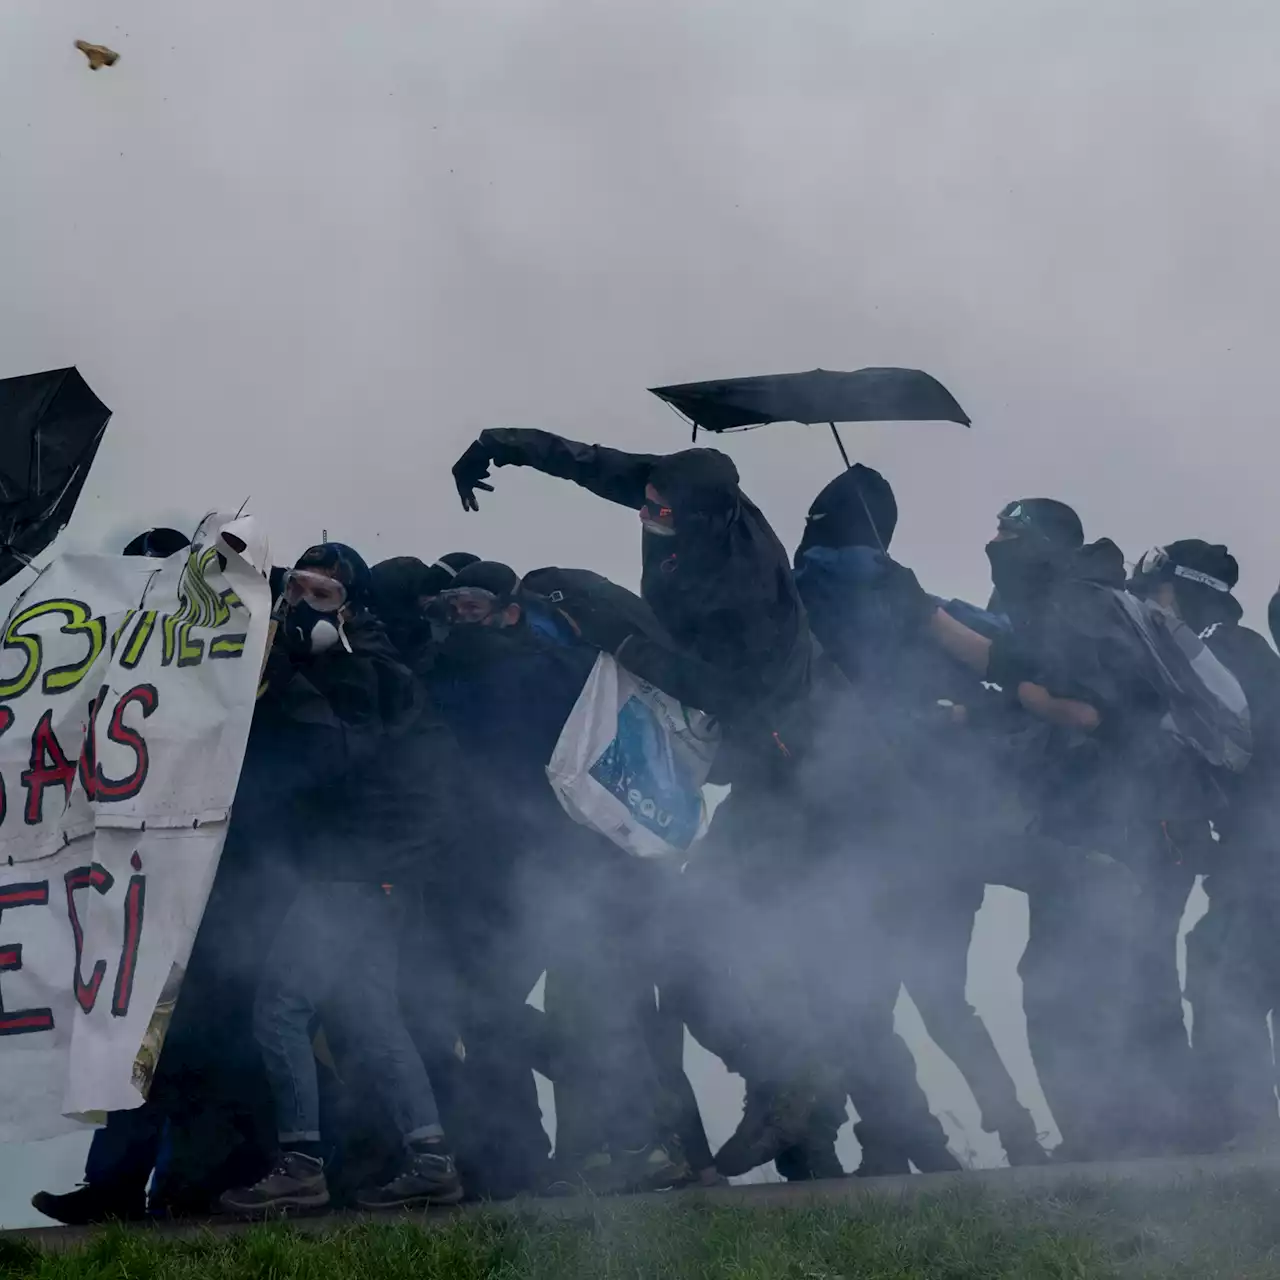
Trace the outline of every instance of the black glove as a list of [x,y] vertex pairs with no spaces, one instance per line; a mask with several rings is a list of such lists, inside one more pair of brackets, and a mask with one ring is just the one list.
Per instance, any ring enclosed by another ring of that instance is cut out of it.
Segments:
[[475,490],[493,491],[493,486],[486,482],[490,474],[491,454],[489,447],[480,440],[476,440],[453,466],[452,472],[463,508],[467,511],[479,511]]

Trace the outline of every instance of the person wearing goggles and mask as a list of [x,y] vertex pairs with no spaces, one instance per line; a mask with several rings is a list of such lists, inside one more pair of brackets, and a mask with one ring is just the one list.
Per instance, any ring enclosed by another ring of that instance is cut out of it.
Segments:
[[1274,1092],[1275,1070],[1267,1020],[1280,986],[1280,951],[1275,940],[1275,924],[1280,915],[1280,877],[1277,873],[1276,795],[1280,794],[1280,658],[1260,634],[1241,624],[1243,610],[1233,593],[1239,579],[1239,567],[1227,547],[1189,538],[1147,551],[1133,570],[1128,589],[1183,618],[1238,681],[1248,703],[1253,752],[1246,771],[1225,779],[1229,808],[1213,819],[1218,838],[1204,884],[1211,905],[1187,938],[1187,996],[1193,1006],[1198,1105],[1216,1139],[1273,1147],[1280,1139]]
[[311,1023],[321,1009],[335,1041],[346,1042],[397,1128],[405,1148],[399,1173],[386,1185],[357,1192],[356,1202],[366,1209],[388,1209],[454,1203],[464,1194],[453,1160],[446,1147],[430,1080],[402,1018],[400,970],[403,933],[421,926],[422,874],[435,861],[455,858],[456,747],[428,717],[421,690],[369,609],[371,573],[358,553],[344,544],[329,542],[308,549],[285,578],[277,610],[277,632],[254,727],[274,730],[276,767],[290,772],[298,888],[262,964],[252,1019],[275,1104],[280,1155],[271,1171],[256,1184],[224,1193],[222,1208],[245,1218],[329,1204]]
[[372,567],[372,609],[386,627],[392,640],[412,670],[429,667],[435,646],[442,641],[446,633],[442,625],[431,621],[429,611],[436,597],[451,586],[458,573],[469,565],[478,562],[479,557],[465,551],[446,554],[429,564],[414,556],[400,556],[383,561]]

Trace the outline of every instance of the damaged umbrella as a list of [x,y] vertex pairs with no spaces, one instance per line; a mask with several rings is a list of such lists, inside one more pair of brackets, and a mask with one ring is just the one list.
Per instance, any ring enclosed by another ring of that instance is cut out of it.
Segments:
[[652,392],[692,421],[695,439],[698,428],[714,432],[739,430],[777,422],[828,423],[847,467],[850,462],[835,424],[843,422],[902,421],[952,421],[969,427],[970,419],[952,395],[937,379],[920,370],[886,367],[843,372],[818,369],[800,373],[758,376],[651,388]]
[[48,546],[70,519],[111,414],[74,367],[0,380],[0,584],[10,579]]

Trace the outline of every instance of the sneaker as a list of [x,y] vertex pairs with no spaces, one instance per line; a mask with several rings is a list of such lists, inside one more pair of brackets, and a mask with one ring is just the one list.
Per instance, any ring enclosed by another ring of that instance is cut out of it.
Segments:
[[604,1148],[590,1154],[549,1184],[546,1194],[563,1196],[583,1193],[600,1196],[626,1194],[669,1189],[687,1185],[694,1180],[693,1172],[685,1160],[662,1145],[654,1144],[633,1151],[623,1150],[613,1153]]
[[359,1193],[356,1198],[357,1207],[368,1210],[388,1210],[456,1205],[464,1198],[464,1189],[452,1156],[443,1154],[415,1153],[399,1174],[388,1183]]
[[59,1223],[70,1226],[96,1225],[111,1222],[135,1222],[144,1220],[147,1215],[145,1190],[139,1189],[122,1189],[110,1183],[102,1184],[86,1184],[71,1192],[59,1195],[41,1191],[32,1196],[31,1204],[39,1212]]
[[220,1198],[220,1206],[227,1212],[244,1217],[267,1216],[277,1212],[321,1210],[329,1204],[330,1196],[325,1177],[323,1161],[297,1152],[283,1152],[271,1172],[253,1186],[226,1191]]
[[716,1155],[716,1168],[727,1177],[743,1175],[758,1167],[769,1163],[789,1148],[803,1145],[816,1099],[809,1090],[749,1088],[746,1095],[743,1118],[737,1129]]

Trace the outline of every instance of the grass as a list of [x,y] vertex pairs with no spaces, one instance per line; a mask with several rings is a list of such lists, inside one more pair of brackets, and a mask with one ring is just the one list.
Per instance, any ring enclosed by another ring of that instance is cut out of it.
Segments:
[[115,1229],[72,1251],[43,1253],[13,1240],[0,1240],[0,1274],[13,1280],[527,1280],[926,1280],[1060,1280],[1155,1277],[1234,1280],[1280,1277],[1280,1188],[1262,1174],[1243,1174],[1161,1190],[1079,1184],[1048,1195],[1005,1200],[967,1189],[902,1203],[884,1200],[753,1208],[739,1203],[704,1204],[672,1196],[667,1205],[599,1201],[574,1220],[503,1212],[468,1213],[431,1227],[410,1221],[342,1225],[314,1234],[280,1226],[258,1227],[244,1234],[183,1240],[147,1231]]

